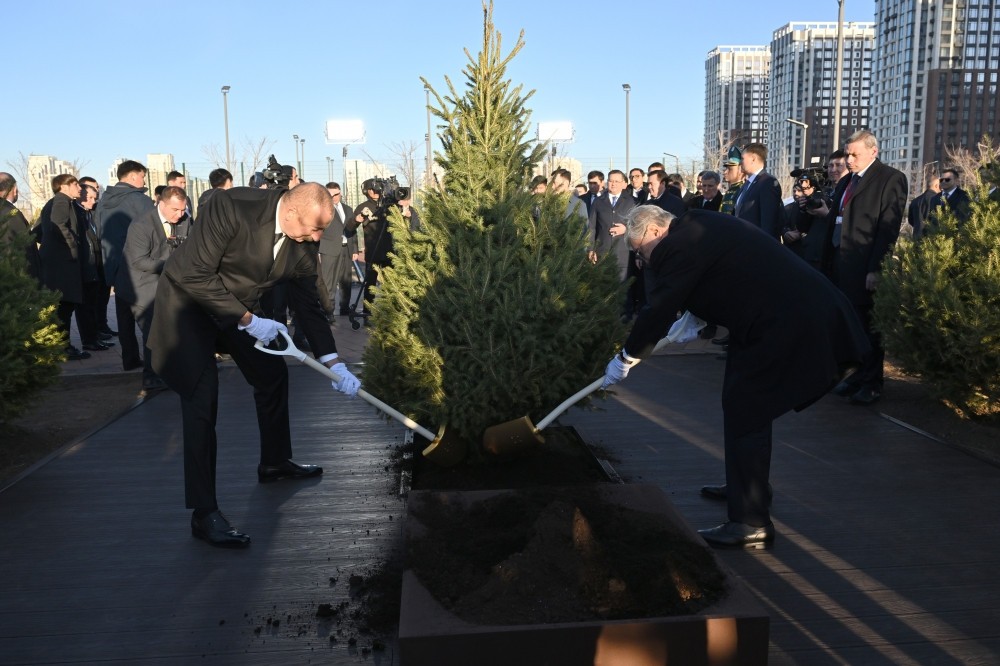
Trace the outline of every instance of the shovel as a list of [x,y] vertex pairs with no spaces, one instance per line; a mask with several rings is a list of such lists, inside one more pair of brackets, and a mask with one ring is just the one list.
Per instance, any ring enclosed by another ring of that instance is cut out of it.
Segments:
[[[600,388],[605,378],[601,377],[567,399],[546,416],[535,426],[527,415],[523,417],[487,428],[483,437],[483,448],[494,455],[504,456],[517,454],[535,444],[543,444],[545,440],[541,432],[565,411],[579,400]],[[685,311],[683,316],[672,326],[666,337],[659,340],[653,350],[654,353],[667,343],[685,342],[692,340],[690,333],[693,329],[695,338],[699,330],[705,326],[704,322]]]
[[[455,436],[447,436],[445,425],[441,426],[436,435],[411,419],[360,388],[356,395],[382,411],[431,442],[424,450],[422,455],[443,466],[452,466],[463,460],[467,452],[464,443],[456,440]],[[286,331],[279,331],[286,341],[286,347],[280,350],[268,348],[259,339],[255,344],[256,348],[268,354],[292,357],[338,383],[342,378],[330,369],[295,346],[291,337]]]

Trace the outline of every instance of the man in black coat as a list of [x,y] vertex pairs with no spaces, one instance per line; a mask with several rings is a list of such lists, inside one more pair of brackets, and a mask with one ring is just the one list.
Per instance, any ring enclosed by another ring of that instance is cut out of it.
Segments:
[[255,350],[256,340],[266,344],[287,330],[284,325],[262,316],[261,299],[272,286],[283,281],[287,284],[289,301],[318,361],[328,366],[342,378],[334,387],[349,395],[355,395],[360,385],[341,359],[319,299],[317,287],[317,247],[321,233],[332,221],[332,201],[326,189],[317,183],[303,183],[292,190],[237,188],[217,192],[208,202],[185,243],[179,246],[165,265],[157,287],[149,345],[153,355],[153,368],[181,398],[184,439],[185,496],[187,507],[194,510],[191,523],[193,535],[216,546],[246,547],[251,539],[231,526],[217,506],[215,473],[217,448],[218,374],[215,358],[216,349],[229,353],[254,391],[260,439],[259,482],[307,478],[322,475],[322,467],[293,462],[289,421],[288,376],[285,359]]
[[720,210],[724,194],[720,190],[721,176],[718,172],[712,171],[704,171],[698,180],[701,184],[701,193],[689,199],[686,205],[687,209],[707,210],[716,212]]
[[622,280],[626,278],[629,250],[623,238],[625,229],[624,220],[628,212],[636,205],[633,198],[625,192],[625,174],[619,170],[611,170],[608,175],[608,189],[597,195],[590,209],[588,220],[588,241],[591,261],[596,262],[598,257],[614,251],[619,267]]
[[347,237],[344,223],[354,217],[352,208],[343,202],[341,187],[337,182],[330,182],[325,185],[333,202],[333,221],[324,231],[319,243],[319,254],[321,279],[325,286],[328,298],[330,314],[334,314],[337,298],[339,294],[339,314],[347,315],[349,310],[352,282],[352,256],[358,253],[357,234]]
[[879,399],[884,382],[883,369],[885,351],[872,321],[873,298],[879,279],[884,258],[890,253],[897,239],[904,214],[908,186],[905,174],[878,161],[878,144],[875,136],[866,129],[854,133],[848,138],[845,149],[849,173],[840,180],[832,196],[834,207],[828,217],[832,231],[831,242],[835,249],[834,276],[836,283],[854,307],[865,328],[873,351],[863,366],[834,389],[835,394],[849,398],[852,404],[871,405]]
[[30,224],[18,208],[14,206],[18,199],[18,190],[16,181],[10,173],[0,172],[0,241],[10,244],[23,233],[24,239],[26,267],[28,274],[40,281],[41,277],[41,263],[37,244],[33,235],[30,234]]
[[934,224],[936,216],[941,214],[942,209],[947,208],[955,214],[959,225],[966,223],[971,216],[971,199],[967,192],[960,187],[961,183],[958,169],[951,169],[944,170],[939,180],[940,192],[931,199],[927,219],[927,224]]
[[909,206],[907,214],[907,220],[910,225],[913,239],[919,239],[922,233],[924,222],[926,221],[931,210],[932,203],[941,190],[939,177],[935,176],[928,180],[927,188],[924,192],[913,199]]
[[751,223],[776,240],[780,239],[784,224],[784,205],[782,199],[781,186],[773,176],[765,171],[767,150],[763,144],[751,143],[742,150],[741,166],[746,176],[736,200],[734,215]]
[[724,416],[726,485],[703,487],[703,494],[728,500],[728,523],[699,532],[713,546],[764,547],[775,538],[769,511],[769,478],[773,420],[790,410],[802,410],[828,392],[850,367],[857,365],[869,350],[864,331],[848,301],[826,278],[753,226],[721,213],[693,210],[679,218],[650,206],[639,206],[629,216],[627,239],[647,266],[648,304],[640,313],[621,352],[607,366],[604,387],[622,381],[630,368],[649,355],[683,310],[728,328],[730,339],[722,396]]

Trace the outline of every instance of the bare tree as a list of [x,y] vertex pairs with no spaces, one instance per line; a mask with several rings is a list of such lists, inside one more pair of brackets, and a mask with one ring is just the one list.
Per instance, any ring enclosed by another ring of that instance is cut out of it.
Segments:
[[248,171],[252,173],[265,166],[267,160],[267,156],[271,153],[276,141],[268,139],[266,136],[259,139],[252,139],[246,135],[241,146],[241,161],[248,167]]
[[394,169],[400,173],[408,186],[412,188],[416,188],[415,163],[415,156],[420,146],[414,141],[400,142],[387,146],[397,160],[393,165]]
[[714,170],[725,161],[731,148],[737,143],[738,137],[728,137],[727,132],[723,130],[719,130],[716,134],[716,140],[712,146],[708,141],[704,147],[703,152],[710,168]]
[[940,171],[948,169],[958,169],[963,188],[972,194],[981,184],[980,168],[989,164],[995,164],[1000,158],[1000,147],[994,147],[992,139],[988,135],[984,135],[978,144],[975,152],[964,147],[945,145],[945,160],[941,165]]
[[202,153],[210,164],[224,166],[227,164],[226,156],[222,147],[217,143],[202,145]]

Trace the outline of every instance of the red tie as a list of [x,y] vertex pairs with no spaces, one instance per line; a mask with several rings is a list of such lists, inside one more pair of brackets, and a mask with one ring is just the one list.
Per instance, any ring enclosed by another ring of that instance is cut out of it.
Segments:
[[842,198],[841,209],[842,211],[846,207],[852,195],[854,186],[855,186],[856,182],[860,180],[860,176],[854,174],[851,178]]

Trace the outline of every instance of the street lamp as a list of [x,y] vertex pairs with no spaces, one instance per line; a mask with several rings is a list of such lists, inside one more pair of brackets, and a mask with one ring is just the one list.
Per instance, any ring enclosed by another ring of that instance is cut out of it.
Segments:
[[802,129],[801,165],[801,168],[807,168],[808,164],[806,163],[807,155],[807,146],[806,144],[809,125],[803,122],[790,118],[786,118],[786,122],[790,123],[799,127]]
[[333,178],[333,173],[332,168],[333,158],[327,156],[326,159],[328,167],[328,182],[332,182]]
[[667,157],[673,157],[675,161],[675,173],[680,173],[679,162],[679,158],[675,155],[665,152],[663,152],[665,163]]
[[228,121],[228,104],[227,99],[231,86],[227,85],[223,85],[221,91],[223,96],[224,108],[225,135],[226,167],[227,171],[232,172],[230,157],[230,147]]
[[305,138],[300,139],[301,145],[301,162],[298,171],[298,173],[300,180],[304,180],[304,148]]
[[841,110],[841,102],[843,73],[844,39],[843,31],[844,23],[844,0],[838,0],[839,8],[837,34],[837,56],[834,111],[833,144],[833,149],[836,150],[840,149]]
[[297,170],[300,171],[299,166],[300,166],[299,153],[299,137],[297,134],[293,134],[293,138],[295,149],[295,165]]
[[630,167],[630,160],[629,139],[630,135],[629,124],[629,101],[631,86],[627,83],[623,83],[622,87],[625,93],[625,171],[627,172]]

